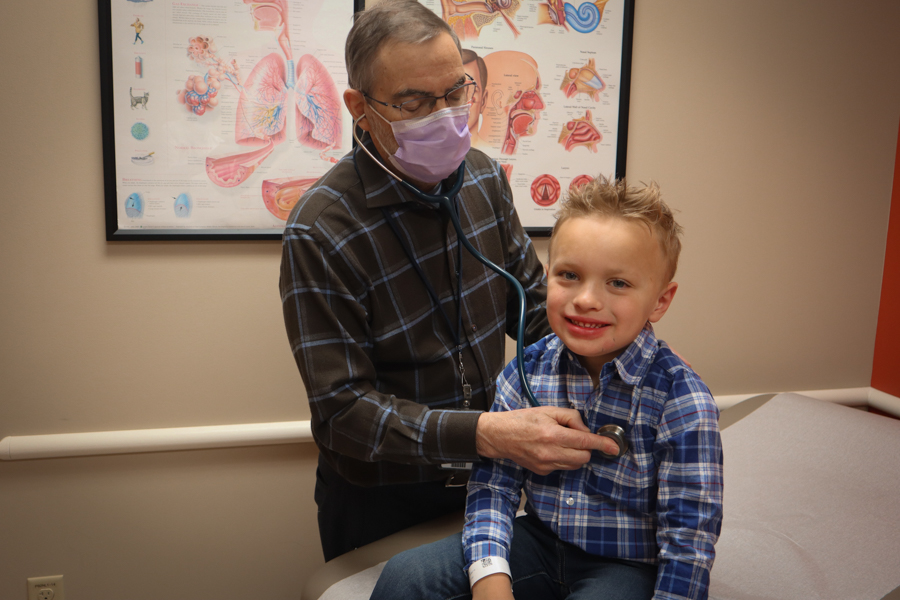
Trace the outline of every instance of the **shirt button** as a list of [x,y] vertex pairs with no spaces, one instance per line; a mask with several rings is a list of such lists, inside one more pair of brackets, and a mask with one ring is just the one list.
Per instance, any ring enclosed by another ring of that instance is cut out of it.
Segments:
[[572,497],[570,497],[566,500],[566,504],[569,506],[570,506],[574,505],[575,501],[576,500]]
[[472,330],[473,332],[477,330],[477,327],[474,323],[472,326]]

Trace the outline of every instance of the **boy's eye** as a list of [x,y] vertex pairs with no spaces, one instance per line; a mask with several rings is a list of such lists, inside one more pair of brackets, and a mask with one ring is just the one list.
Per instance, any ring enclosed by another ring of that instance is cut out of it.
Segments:
[[578,275],[573,272],[569,271],[564,271],[566,272],[561,273],[561,275],[565,280],[570,281],[574,281],[578,279]]
[[619,279],[615,279],[617,280],[612,280],[610,283],[613,288],[618,289],[623,289],[627,287],[628,287],[628,285],[626,281]]

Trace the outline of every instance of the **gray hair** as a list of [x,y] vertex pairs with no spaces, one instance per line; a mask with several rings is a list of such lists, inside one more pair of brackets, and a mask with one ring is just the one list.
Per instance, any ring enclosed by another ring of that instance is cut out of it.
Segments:
[[348,77],[348,86],[353,89],[369,92],[374,84],[374,66],[381,48],[388,43],[397,42],[413,44],[423,43],[431,40],[443,33],[449,34],[458,48],[460,48],[459,40],[448,24],[433,12],[415,0],[383,0],[371,8],[355,14],[355,21],[347,39],[345,49],[345,60]]

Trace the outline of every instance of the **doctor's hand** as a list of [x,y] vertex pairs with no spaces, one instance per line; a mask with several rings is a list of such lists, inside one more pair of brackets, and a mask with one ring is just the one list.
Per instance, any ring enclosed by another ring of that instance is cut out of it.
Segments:
[[486,458],[506,458],[540,475],[545,475],[555,470],[571,470],[579,468],[591,459],[591,451],[598,450],[615,456],[618,452],[616,441],[591,433],[583,423],[577,410],[555,407],[539,407],[522,409],[506,412],[495,412],[483,413],[478,419],[476,433],[476,448],[479,455]]

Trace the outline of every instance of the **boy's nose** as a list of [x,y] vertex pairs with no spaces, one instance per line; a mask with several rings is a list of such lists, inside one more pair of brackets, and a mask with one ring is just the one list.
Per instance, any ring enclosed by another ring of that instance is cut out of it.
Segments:
[[604,303],[601,291],[596,289],[592,286],[585,286],[578,294],[575,298],[575,303],[582,308],[599,309],[603,308]]

